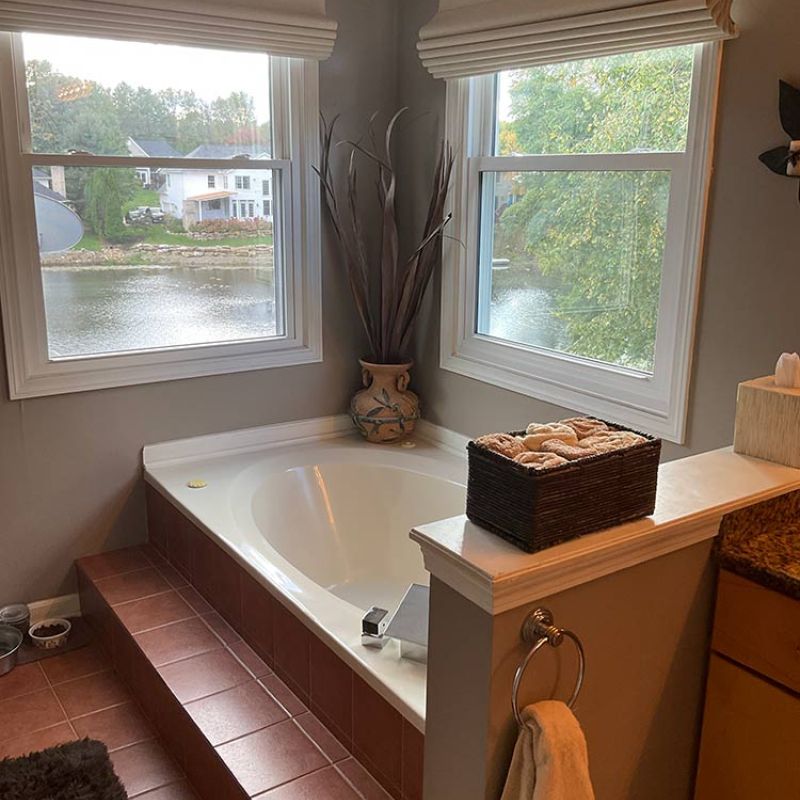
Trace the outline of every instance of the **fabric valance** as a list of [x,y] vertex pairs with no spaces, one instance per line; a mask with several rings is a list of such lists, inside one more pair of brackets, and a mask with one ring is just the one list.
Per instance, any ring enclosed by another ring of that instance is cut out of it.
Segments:
[[422,61],[435,77],[456,78],[515,68],[583,59],[639,50],[725,39],[736,36],[736,27],[731,17],[732,0],[440,0],[438,14],[420,30],[418,49]]
[[129,40],[264,52],[285,56],[321,60],[329,56],[336,39],[336,22],[326,15],[324,0],[244,0],[231,4],[208,0],[79,0],[0,0],[0,30],[19,32],[23,31]]

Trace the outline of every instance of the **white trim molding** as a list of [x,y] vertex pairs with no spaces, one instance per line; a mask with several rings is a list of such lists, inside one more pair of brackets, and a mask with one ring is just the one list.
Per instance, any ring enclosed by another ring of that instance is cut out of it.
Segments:
[[800,470],[736,454],[728,447],[660,465],[656,511],[653,516],[584,536],[529,555],[471,522],[464,515],[422,526],[412,531],[411,538],[419,543],[428,571],[488,613],[496,615],[699,543],[716,537],[722,517],[727,513],[800,489]]
[[[454,79],[447,84],[446,135],[460,155],[455,166],[451,198],[455,229],[443,263],[441,313],[440,368],[571,409],[607,418],[679,443],[684,439],[708,192],[710,183],[721,48],[721,43],[696,45],[686,152],[549,156],[494,156],[496,75]],[[653,373],[649,374],[559,352],[511,342],[480,333],[480,292],[487,287],[478,278],[482,242],[480,213],[482,176],[514,170],[570,171],[646,170],[669,171],[671,178]]]
[[13,399],[311,363],[322,362],[320,216],[318,183],[312,169],[319,159],[318,108],[318,65],[316,61],[270,57],[274,159],[248,159],[247,168],[270,170],[281,212],[275,220],[275,305],[282,335],[261,338],[54,359],[48,353],[44,293],[38,252],[31,171],[34,166],[57,165],[68,167],[231,168],[231,160],[150,158],[139,156],[97,156],[89,154],[38,154],[32,153],[20,34],[0,33],[0,289],[10,395]]
[[73,618],[81,615],[80,597],[77,593],[65,595],[39,600],[27,604],[31,615],[31,624],[37,623],[45,619],[52,618]]

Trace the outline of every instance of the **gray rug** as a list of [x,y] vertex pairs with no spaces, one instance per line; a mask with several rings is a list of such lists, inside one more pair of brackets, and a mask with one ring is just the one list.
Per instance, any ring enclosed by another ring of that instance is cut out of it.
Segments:
[[127,795],[119,779],[114,772],[106,747],[103,743],[89,739],[84,739],[44,750],[23,757],[0,760],[0,799],[5,800],[127,800]]

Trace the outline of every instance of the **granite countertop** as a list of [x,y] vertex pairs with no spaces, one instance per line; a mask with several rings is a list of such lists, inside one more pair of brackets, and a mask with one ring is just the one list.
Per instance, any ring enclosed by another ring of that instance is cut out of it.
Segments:
[[718,562],[721,567],[766,587],[796,599],[800,601],[800,492],[793,492],[732,513],[723,518],[716,548]]

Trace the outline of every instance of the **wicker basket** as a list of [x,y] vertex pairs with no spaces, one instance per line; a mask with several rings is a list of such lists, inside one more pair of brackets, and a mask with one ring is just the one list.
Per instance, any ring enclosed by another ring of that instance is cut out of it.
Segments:
[[[534,552],[591,532],[650,515],[654,512],[661,440],[641,433],[647,441],[619,450],[592,456],[545,470],[531,469],[472,441],[468,442],[469,470],[466,514],[470,520],[528,552]],[[630,430],[607,421],[609,429]]]

